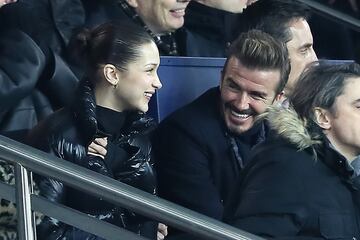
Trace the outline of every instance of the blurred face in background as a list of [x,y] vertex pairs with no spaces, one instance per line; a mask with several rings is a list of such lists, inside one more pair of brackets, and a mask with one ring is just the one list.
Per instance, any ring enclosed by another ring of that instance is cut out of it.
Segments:
[[185,10],[191,0],[127,0],[130,6],[134,8],[137,13],[144,22],[155,34],[159,34],[174,31],[182,27],[184,23]]
[[317,56],[313,48],[313,37],[309,25],[305,19],[297,19],[292,22],[289,26],[290,32],[291,30],[292,39],[287,43],[287,47],[289,55],[291,67],[291,71],[289,77],[287,85],[285,87],[285,95],[290,96],[292,92],[296,82],[300,75],[308,64],[312,62],[317,61]]

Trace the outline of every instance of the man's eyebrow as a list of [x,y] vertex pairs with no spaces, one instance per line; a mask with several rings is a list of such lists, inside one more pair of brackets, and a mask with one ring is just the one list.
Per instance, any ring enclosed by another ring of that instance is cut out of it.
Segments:
[[302,47],[301,45],[299,49],[304,49],[312,47],[314,45],[311,43],[306,43],[302,45]]

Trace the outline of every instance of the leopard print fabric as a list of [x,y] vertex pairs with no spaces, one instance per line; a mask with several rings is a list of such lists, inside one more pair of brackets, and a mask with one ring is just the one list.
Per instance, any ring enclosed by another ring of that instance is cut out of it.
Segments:
[[[0,240],[13,240],[17,239],[16,234],[17,236],[17,223],[16,206],[14,203],[0,197]],[[3,160],[0,160],[0,182],[13,186],[15,185],[14,166],[11,164]],[[40,223],[43,217],[43,215],[39,213],[35,213],[36,224]],[[33,186],[35,195],[39,193],[38,187],[34,184]]]

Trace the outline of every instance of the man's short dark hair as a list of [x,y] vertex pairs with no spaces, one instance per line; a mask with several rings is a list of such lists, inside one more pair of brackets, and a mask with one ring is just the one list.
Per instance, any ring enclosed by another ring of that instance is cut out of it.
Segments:
[[256,29],[260,30],[269,34],[281,42],[286,43],[292,39],[292,36],[290,31],[289,26],[292,22],[301,19],[308,20],[310,16],[310,9],[305,5],[299,2],[292,0],[260,0],[249,6],[241,15],[239,23],[240,27],[240,32],[244,32],[252,29]]
[[290,71],[290,63],[286,46],[272,37],[268,34],[258,30],[251,30],[241,34],[238,39],[235,40],[230,47],[228,53],[228,57],[224,67],[225,72],[227,64],[231,57],[235,57],[240,61],[243,66],[249,69],[266,70],[279,70],[280,74],[280,80],[276,93],[280,93],[286,85]]
[[295,86],[294,91],[290,98],[290,102],[299,116],[308,123],[309,126],[315,126],[315,124],[311,125],[315,120],[313,108],[320,107],[324,109],[336,112],[334,105],[336,98],[342,94],[347,80],[350,78],[360,78],[360,65],[356,63],[347,63],[336,65],[331,65],[323,63],[319,63],[315,62],[310,65],[300,76],[298,81]]

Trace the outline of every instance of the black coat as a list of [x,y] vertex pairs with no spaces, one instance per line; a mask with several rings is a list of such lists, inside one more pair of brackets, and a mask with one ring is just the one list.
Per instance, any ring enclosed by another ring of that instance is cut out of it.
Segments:
[[[76,99],[73,106],[59,110],[35,127],[29,134],[28,141],[32,146],[74,163],[148,192],[155,194],[156,186],[155,174],[152,167],[150,142],[148,136],[155,126],[154,121],[136,113],[127,115],[125,122],[120,134],[110,135],[99,130],[97,121],[95,99],[88,81],[84,80],[80,85]],[[59,182],[49,179],[41,179],[37,181],[40,189],[40,194],[52,201],[66,205],[124,228],[149,237],[155,237],[156,227],[154,224],[151,232],[143,232],[146,219],[107,202],[97,197],[93,197],[66,186]],[[84,239],[87,234],[56,221],[48,219],[41,224],[38,232],[40,239],[58,239],[64,237],[68,239]],[[95,137],[104,137],[108,137],[108,152],[105,159],[87,154],[87,147]]]
[[212,88],[193,102],[177,111],[161,122],[154,136],[153,144],[156,167],[158,177],[159,195],[164,198],[211,217],[221,220],[223,215],[223,206],[229,199],[229,195],[234,184],[241,171],[241,167],[236,157],[220,112],[220,93],[218,88]]
[[29,35],[40,47],[45,52],[47,52],[49,48],[58,55],[63,56],[65,48],[69,42],[74,30],[84,25],[85,19],[85,13],[82,4],[80,0],[19,0],[15,3],[6,5],[0,9],[0,22],[7,24],[1,24],[0,29],[2,31],[10,29],[18,29]]
[[191,1],[186,10],[184,27],[177,32],[177,37],[180,55],[194,57],[226,57],[226,52],[231,43],[237,36],[233,36],[233,34],[237,20],[238,14],[227,12],[203,5],[194,1]]
[[[287,124],[283,119],[290,120],[278,113],[277,120],[271,120],[280,122],[279,126],[284,130],[281,136],[275,134],[257,147],[251,161],[245,168],[237,186],[234,190],[234,195],[232,200],[226,208],[226,218],[229,223],[241,229],[267,238],[284,239],[359,239],[360,235],[359,208],[360,198],[358,187],[354,185],[351,177],[353,173],[345,158],[328,145],[325,137],[320,145],[315,145],[304,138],[305,132],[300,130],[291,130],[298,124]],[[313,158],[316,150],[317,160]]]
[[72,94],[73,90],[77,83],[77,79],[72,74],[58,56],[51,53],[46,57],[34,41],[26,34],[17,30],[10,30],[2,33],[0,40],[0,109],[0,133],[17,140],[23,141],[27,131],[35,125],[42,119],[52,113],[55,108],[68,104],[69,97],[64,97]]

